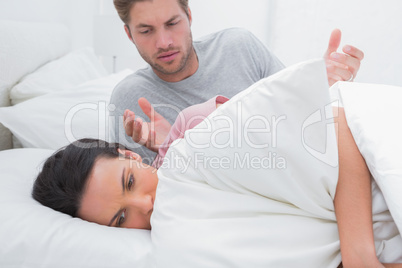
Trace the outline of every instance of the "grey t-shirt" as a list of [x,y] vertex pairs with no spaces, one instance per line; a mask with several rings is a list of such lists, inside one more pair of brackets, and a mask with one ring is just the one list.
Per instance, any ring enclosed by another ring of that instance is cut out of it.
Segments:
[[140,154],[145,163],[152,163],[155,153],[133,142],[131,138],[125,134],[123,123],[123,114],[125,109],[129,109],[146,121],[149,121],[140,108],[137,102],[139,98],[144,97],[154,106],[156,111],[163,115],[172,125],[180,111],[189,106],[203,102],[217,95],[222,95],[230,98],[259,80],[275,73],[285,67],[250,31],[238,28],[230,28],[201,38],[193,43],[199,62],[199,67],[193,75],[181,81],[172,83],[162,80],[155,74],[150,66],[140,70],[127,77],[117,85],[112,94],[110,103],[115,105],[115,109],[110,112],[110,140],[122,144]]

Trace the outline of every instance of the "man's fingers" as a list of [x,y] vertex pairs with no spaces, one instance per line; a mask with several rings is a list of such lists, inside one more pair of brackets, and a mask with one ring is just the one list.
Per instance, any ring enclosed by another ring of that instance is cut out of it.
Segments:
[[146,116],[152,120],[152,116],[153,117],[155,116],[154,112],[155,112],[152,106],[149,101],[145,98],[144,99],[143,97],[138,100],[138,103],[140,107]]
[[143,123],[141,119],[142,118],[136,118],[134,121],[133,127],[133,131],[131,136],[132,136],[133,141],[137,143],[143,143],[141,144],[145,143],[141,141],[144,139],[144,138],[142,134],[143,128]]
[[352,72],[348,69],[340,65],[331,64],[327,64],[327,70],[328,78],[333,80],[340,81],[348,81],[352,76]]
[[149,138],[147,142],[146,147],[150,149],[155,152],[158,152],[158,150],[160,146],[161,145],[157,144],[156,138],[156,134],[155,130],[150,130],[149,134]]
[[150,113],[152,108],[152,105],[150,103],[146,98],[142,97],[139,100],[138,98],[138,103],[140,107],[146,115]]
[[355,47],[350,45],[347,45],[342,48],[343,52],[355,58],[356,58],[361,61],[362,60],[364,59],[364,52],[359,49]]
[[331,34],[328,46],[328,48],[324,57],[327,58],[328,58],[331,53],[336,52],[339,47],[341,40],[341,31],[338,29],[334,29]]
[[140,107],[144,113],[150,120],[152,122],[159,117],[161,117],[161,115],[155,111],[154,107],[151,104],[146,98],[143,97],[138,100],[138,103]]
[[346,66],[347,70],[349,70],[356,78],[356,75],[360,67],[360,59],[357,58],[352,56],[341,53],[335,53],[337,52],[330,54],[330,60],[342,65]]
[[[141,145],[145,145],[147,147],[152,150],[157,151],[157,147],[155,147],[156,141],[156,137],[157,138],[155,129],[151,129],[151,124],[143,121],[140,117],[135,117],[135,113],[127,109],[123,115],[124,128],[127,135],[131,137],[133,141]],[[142,109],[146,111],[152,115],[153,111],[151,104],[144,98],[140,98],[143,100],[138,102],[142,104]]]
[[337,82],[338,81],[340,80],[336,79],[335,79],[331,77],[328,77],[328,82],[330,86],[331,86]]
[[134,115],[132,115],[126,110],[124,114],[124,120],[123,122],[125,131],[128,136],[132,136],[134,123]]
[[[143,123],[142,119],[138,117],[136,119],[134,112],[131,111],[127,109],[125,111],[123,116],[124,120],[124,128],[127,135],[132,137],[133,141],[137,143],[143,144],[145,143],[148,136],[147,134],[143,135]],[[148,131],[148,128],[145,128],[144,130]]]
[[339,47],[341,40],[341,31],[338,29],[334,29],[331,34],[327,50],[324,56],[327,66],[327,70],[329,86],[338,81],[352,81],[354,77],[356,77],[357,73],[360,68],[361,61],[364,57],[364,53],[357,48],[349,45],[344,46],[342,49],[343,53],[342,52],[338,53],[337,50]]

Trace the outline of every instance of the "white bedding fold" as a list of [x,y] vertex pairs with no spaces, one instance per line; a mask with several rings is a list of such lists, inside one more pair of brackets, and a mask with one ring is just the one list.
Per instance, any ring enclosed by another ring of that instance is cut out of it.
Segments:
[[315,60],[293,66],[259,82],[237,95],[218,109],[194,129],[186,132],[184,139],[175,141],[167,152],[164,163],[158,171],[159,181],[152,220],[152,237],[156,267],[337,267],[341,260],[333,203],[338,176],[336,140],[324,61]]
[[[374,235],[381,236],[385,225],[387,230],[394,233],[395,237],[386,243],[379,238],[377,239],[377,252],[381,251],[383,259],[394,262],[402,262],[402,242],[400,234],[402,230],[402,157],[402,127],[400,123],[402,112],[401,100],[402,96],[402,88],[396,86],[361,83],[349,83],[339,82],[330,89],[334,100],[338,100],[345,109],[346,119],[358,147],[364,158],[375,181],[374,198],[373,202],[374,222],[381,222],[381,226]],[[385,211],[388,217],[383,217]],[[392,216],[391,222],[389,212]]]

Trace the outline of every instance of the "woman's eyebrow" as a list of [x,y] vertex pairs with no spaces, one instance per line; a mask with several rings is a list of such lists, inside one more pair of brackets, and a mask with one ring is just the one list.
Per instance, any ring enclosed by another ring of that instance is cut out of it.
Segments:
[[[122,188],[122,194],[124,194],[125,190],[125,168],[124,166],[121,178]],[[108,225],[109,226],[111,226],[115,220],[120,214],[122,210],[121,208],[112,218]]]

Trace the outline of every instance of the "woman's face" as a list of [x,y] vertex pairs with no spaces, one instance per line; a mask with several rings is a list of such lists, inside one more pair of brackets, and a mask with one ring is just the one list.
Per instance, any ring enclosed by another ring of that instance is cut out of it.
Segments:
[[79,210],[77,215],[82,219],[104,225],[118,227],[144,229],[151,229],[150,218],[153,211],[153,207],[158,180],[155,168],[142,163],[140,158],[137,154],[127,151],[120,151],[123,155],[130,156],[132,159],[113,158],[115,159],[101,158],[97,159],[95,163],[86,185]]

